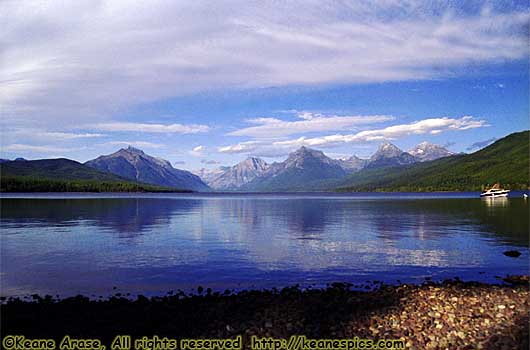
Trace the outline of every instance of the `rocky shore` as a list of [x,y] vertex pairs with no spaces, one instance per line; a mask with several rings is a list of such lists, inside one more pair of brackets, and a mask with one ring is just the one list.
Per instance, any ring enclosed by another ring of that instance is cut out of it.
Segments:
[[120,294],[105,300],[92,300],[81,296],[59,300],[48,297],[33,296],[32,300],[9,299],[0,306],[2,335],[19,334],[31,338],[53,338],[59,340],[68,333],[71,337],[98,338],[108,345],[117,334],[128,334],[134,338],[157,335],[173,338],[232,338],[241,334],[246,341],[252,335],[286,338],[292,335],[304,335],[310,338],[341,338],[404,339],[407,349],[528,349],[528,331],[530,306],[528,276],[506,278],[504,285],[493,285],[455,280],[417,285],[384,286],[373,281],[373,291],[354,291],[346,284],[334,284],[325,289],[301,289],[294,287],[278,290],[213,293],[200,287],[194,296],[179,292],[149,299],[141,296],[133,300]]

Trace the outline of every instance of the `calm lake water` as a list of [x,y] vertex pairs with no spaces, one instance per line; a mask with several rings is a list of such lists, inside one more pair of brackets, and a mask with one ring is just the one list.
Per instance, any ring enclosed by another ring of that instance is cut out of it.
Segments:
[[[200,285],[217,290],[251,288],[279,287],[296,284],[321,286],[333,281],[364,282],[368,280],[422,282],[426,276],[438,280],[457,276],[465,280],[495,281],[495,275],[528,274],[529,203],[521,198],[481,200],[476,192],[455,194],[379,194],[331,195],[327,194],[229,195],[217,194],[75,195],[4,195],[1,200],[1,295],[8,296],[35,293],[66,296],[76,294],[107,296],[115,292],[152,295],[179,289],[189,290]],[[502,252],[514,249],[523,252],[520,258],[505,257]]]

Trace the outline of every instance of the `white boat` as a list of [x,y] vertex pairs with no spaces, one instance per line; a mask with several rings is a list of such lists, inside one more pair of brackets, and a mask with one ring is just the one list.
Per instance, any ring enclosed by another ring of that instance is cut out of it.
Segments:
[[492,198],[503,197],[507,197],[510,190],[501,189],[499,184],[495,184],[493,187],[487,190],[482,192],[479,197]]

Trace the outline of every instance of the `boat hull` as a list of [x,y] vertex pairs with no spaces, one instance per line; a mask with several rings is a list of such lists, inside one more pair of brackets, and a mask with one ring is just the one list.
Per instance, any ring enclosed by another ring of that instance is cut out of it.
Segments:
[[480,194],[480,197],[485,198],[490,198],[507,197],[509,192],[510,191],[502,191],[504,192],[488,193],[484,193]]

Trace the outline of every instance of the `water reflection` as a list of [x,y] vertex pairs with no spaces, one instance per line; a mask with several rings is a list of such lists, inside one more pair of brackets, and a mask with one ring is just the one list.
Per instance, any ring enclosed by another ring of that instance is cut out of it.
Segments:
[[482,202],[485,206],[493,209],[494,211],[494,208],[504,207],[508,207],[508,206],[510,202],[507,197],[492,198],[490,197],[483,197],[485,198],[481,198]]
[[[159,198],[2,199],[1,213],[2,293],[7,294],[18,291],[61,290],[84,291],[117,284],[136,290],[159,290],[200,283],[233,287],[241,283],[261,286],[290,284],[305,281],[332,281],[374,274],[380,280],[448,273],[485,270],[500,274],[528,270],[526,265],[529,225],[528,203],[520,199],[510,199],[493,203],[473,198],[445,199],[420,199],[325,197],[305,198],[300,196],[266,197],[254,196],[224,197],[219,195],[207,197],[179,196]],[[516,247],[524,252],[520,260],[503,257],[502,250]]]
[[43,226],[77,226],[84,222],[89,225],[95,225],[119,233],[130,235],[140,233],[154,226],[161,226],[168,225],[173,216],[183,215],[197,209],[202,203],[197,200],[170,200],[159,198],[108,198],[102,199],[3,199],[1,209],[1,219],[4,227],[24,227],[28,225]]
[[83,222],[120,233],[139,233],[150,229],[155,226],[168,226],[172,218],[189,215],[202,217],[201,222],[214,218],[220,222],[235,221],[244,228],[245,233],[253,232],[269,225],[285,229],[296,239],[322,239],[321,235],[329,232],[328,227],[351,229],[351,234],[357,234],[369,228],[377,233],[383,241],[394,241],[412,234],[421,240],[435,237],[440,234],[446,234],[451,227],[474,224],[508,242],[528,246],[528,203],[520,199],[495,198],[473,199],[376,200],[335,199],[331,200],[285,199],[238,198],[220,199],[174,198],[125,198],[97,199],[2,199],[1,218],[4,227],[25,227],[29,225],[56,226],[76,226]]

